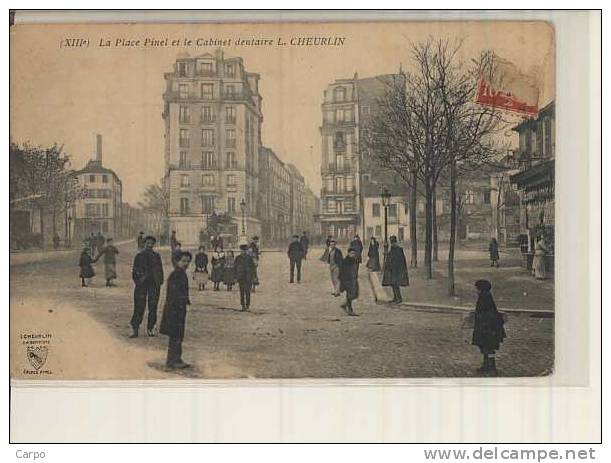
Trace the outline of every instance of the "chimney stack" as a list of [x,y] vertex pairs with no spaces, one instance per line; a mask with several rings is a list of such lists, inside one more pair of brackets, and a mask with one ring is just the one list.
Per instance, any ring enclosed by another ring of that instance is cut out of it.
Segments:
[[96,136],[96,161],[102,164],[102,135],[98,134]]

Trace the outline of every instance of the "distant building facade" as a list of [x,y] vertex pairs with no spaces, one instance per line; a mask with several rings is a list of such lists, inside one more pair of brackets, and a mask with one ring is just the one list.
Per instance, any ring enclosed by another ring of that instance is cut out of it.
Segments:
[[[520,171],[511,176],[511,182],[518,191],[520,203],[520,230],[525,242],[523,250],[526,255],[531,256],[534,249],[535,240],[542,236],[552,257],[554,253],[555,221],[555,102],[552,101],[540,110],[537,118],[525,120],[512,129],[519,134],[519,147],[515,154],[515,164]],[[529,259],[524,259],[528,266]]]
[[265,241],[277,242],[286,241],[289,237],[292,222],[291,215],[292,210],[291,205],[291,172],[272,150],[266,147],[261,147],[259,151],[259,199],[262,224],[262,235]]
[[77,243],[92,233],[100,232],[107,237],[121,237],[122,217],[122,182],[114,171],[103,166],[102,153],[102,136],[97,134],[95,159],[90,160],[84,168],[76,172],[77,179],[84,192],[83,198],[76,200],[73,206],[72,213],[69,218],[71,230],[72,243]]
[[237,229],[242,221],[240,203],[244,198],[246,230],[249,235],[261,234],[261,222],[258,218],[258,202],[259,148],[261,144],[261,97],[259,93],[259,75],[246,71],[242,58],[226,58],[219,49],[215,54],[205,54],[194,58],[180,57],[175,62],[173,72],[165,73],[166,87],[163,117],[165,124],[165,181],[169,191],[169,229],[176,230],[178,238],[188,244],[198,243],[199,232],[207,228],[207,218],[213,213],[224,213],[232,217]]

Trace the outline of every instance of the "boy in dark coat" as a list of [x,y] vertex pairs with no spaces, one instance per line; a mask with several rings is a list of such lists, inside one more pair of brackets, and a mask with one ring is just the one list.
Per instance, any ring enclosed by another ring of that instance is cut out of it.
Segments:
[[240,293],[240,300],[242,311],[249,311],[251,292],[253,286],[253,282],[256,276],[256,268],[253,258],[248,253],[249,246],[246,244],[241,244],[240,249],[241,253],[235,259],[234,264],[234,268],[236,279],[239,285]]
[[385,272],[386,282],[383,278],[383,286],[391,286],[393,291],[393,299],[391,303],[402,303],[402,297],[400,289],[401,286],[409,286],[409,281],[406,261],[403,249],[398,244],[396,236],[390,236],[390,242],[391,246],[387,256],[388,263],[385,263]]
[[90,252],[90,248],[85,247],[81,253],[79,261],[80,273],[79,275],[81,279],[82,287],[87,287],[89,281],[95,274],[94,270],[92,266],[93,261]]
[[489,256],[491,263],[490,267],[499,267],[499,247],[496,238],[492,237],[490,242],[489,245]]
[[181,243],[176,241],[174,249],[171,254],[171,261],[173,266],[175,267],[178,259],[180,255],[182,255]]
[[357,264],[357,274],[360,263],[362,262],[362,254],[364,247],[362,242],[358,234],[353,237],[355,238],[350,242],[350,248],[355,250],[355,257]]
[[185,332],[186,310],[187,305],[190,305],[188,277],[187,278],[186,270],[192,258],[191,254],[185,251],[181,252],[177,259],[174,271],[170,275],[167,282],[166,301],[164,306],[162,318],[160,326],[160,333],[169,336],[169,340],[166,366],[171,369],[183,369],[191,366],[182,360],[182,344]]
[[287,253],[289,258],[290,266],[290,283],[294,283],[294,279],[295,267],[297,270],[297,282],[300,283],[301,277],[301,270],[302,260],[305,256],[305,252],[303,247],[298,236],[294,234],[293,240],[290,244]]
[[144,313],[148,300],[148,309],[147,332],[149,336],[155,336],[154,330],[157,320],[157,308],[160,292],[160,288],[163,283],[164,277],[161,256],[153,250],[156,240],[152,235],[145,238],[145,248],[135,256],[132,271],[132,278],[135,284],[134,293],[134,312],[130,323],[133,329],[132,338],[138,337],[138,330],[143,318]]
[[359,294],[358,273],[358,268],[357,253],[355,249],[350,248],[346,257],[343,261],[340,270],[340,292],[346,291],[346,301],[341,306],[349,316],[356,316],[353,310],[352,301],[358,298]]
[[485,373],[496,374],[495,352],[499,349],[501,343],[506,336],[502,314],[498,312],[497,308],[491,293],[491,283],[487,280],[479,280],[474,283],[478,293],[478,298],[475,311],[474,328],[472,339],[472,344],[478,346],[483,356],[483,365],[477,369],[478,372]]

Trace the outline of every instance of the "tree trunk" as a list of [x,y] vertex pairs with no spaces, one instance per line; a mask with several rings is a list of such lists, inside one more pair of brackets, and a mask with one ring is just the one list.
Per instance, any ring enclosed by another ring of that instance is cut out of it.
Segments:
[[426,275],[426,279],[432,279],[432,188],[428,180],[427,181],[425,187],[425,256],[424,256]]
[[456,238],[457,212],[456,189],[456,168],[455,161],[452,161],[450,168],[450,235],[448,259],[448,294],[451,296],[455,296],[454,260],[455,246]]
[[438,226],[437,221],[436,198],[436,186],[432,193],[432,229],[433,237],[432,235],[433,251],[433,261],[438,262]]
[[41,207],[39,207],[39,211],[40,217],[39,215],[40,235],[40,246],[42,250],[44,250],[46,245],[45,239],[44,228],[44,209],[41,205]]
[[417,268],[418,264],[417,251],[417,189],[416,187],[417,177],[416,173],[412,173],[412,182],[410,194],[410,203],[409,207],[410,213],[410,230],[411,252],[411,262],[410,264],[412,268]]

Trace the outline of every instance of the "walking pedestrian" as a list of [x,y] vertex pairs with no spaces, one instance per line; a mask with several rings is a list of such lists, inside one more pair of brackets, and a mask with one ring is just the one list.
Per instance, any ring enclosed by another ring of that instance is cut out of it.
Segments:
[[333,238],[329,238],[329,248],[327,258],[327,262],[329,266],[331,281],[333,289],[332,296],[338,297],[340,294],[340,271],[342,264],[343,260],[343,256],[341,250],[336,247],[336,242]]
[[106,240],[106,246],[101,249],[93,262],[97,262],[103,255],[104,259],[106,287],[114,286],[112,280],[117,279],[116,266],[116,257],[119,253],[118,249],[114,246],[112,237]]
[[142,231],[140,231],[137,237],[137,247],[138,251],[141,251],[143,248],[144,250],[144,232]]
[[478,293],[478,299],[476,305],[474,321],[474,327],[472,339],[472,344],[478,346],[483,356],[483,365],[476,370],[482,373],[496,374],[496,369],[495,354],[506,335],[504,327],[504,322],[502,314],[498,312],[496,305],[491,293],[491,283],[487,280],[479,280],[474,283]]
[[499,267],[499,247],[496,238],[492,237],[489,244],[489,256],[491,264],[489,265],[492,267]]
[[81,280],[82,287],[87,287],[90,283],[91,279],[95,274],[95,272],[92,265],[93,261],[91,257],[91,252],[90,248],[86,247],[82,251],[79,259],[79,263],[80,271],[79,276]]
[[260,257],[259,240],[258,236],[254,235],[249,246],[248,251],[254,263],[255,271],[253,281],[252,292],[254,293],[256,292],[256,288],[260,283],[258,276],[258,269]]
[[289,246],[287,254],[289,258],[290,268],[290,279],[289,283],[294,283],[294,279],[295,267],[297,270],[297,282],[300,283],[301,279],[301,270],[302,260],[305,256],[305,252],[300,239],[298,235],[294,235],[292,241]]
[[204,230],[202,228],[199,233],[199,244],[200,246],[205,245],[206,239],[206,235]]
[[309,247],[309,239],[306,231],[304,231],[299,239],[299,241],[303,249],[303,260],[306,260]]
[[88,240],[90,248],[90,255],[93,256],[97,254],[97,239],[94,233],[92,231],[90,237],[89,235],[89,240]]
[[546,279],[546,272],[545,257],[548,251],[542,236],[540,236],[536,241],[533,259],[533,274],[536,279],[541,280]]
[[380,268],[379,248],[379,244],[375,237],[371,236],[368,252],[368,260],[366,266],[370,271],[375,272],[380,271],[381,267]]
[[201,291],[205,290],[205,287],[208,281],[209,277],[207,268],[208,264],[208,257],[205,251],[205,247],[200,245],[198,252],[195,257],[195,269],[193,274],[193,278],[198,285],[198,290]]
[[229,250],[226,256],[225,263],[223,271],[223,281],[226,286],[227,291],[232,291],[232,288],[235,283],[235,273],[234,264],[235,260],[233,251]]
[[174,230],[171,231],[170,241],[170,245],[172,256],[174,252],[175,251],[176,245],[178,241],[176,235],[176,231]]
[[358,271],[358,260],[357,249],[349,248],[346,258],[343,261],[340,269],[340,273],[339,277],[340,281],[340,292],[346,292],[346,300],[341,306],[348,315],[353,316],[357,316],[353,309],[352,302],[358,298],[359,294]]
[[58,249],[60,244],[60,238],[58,233],[56,231],[53,237],[53,247],[54,249]]
[[393,299],[391,303],[402,303],[401,286],[409,286],[409,280],[407,266],[404,251],[397,241],[397,237],[393,235],[390,238],[390,248],[387,257],[388,261],[387,266],[387,271],[390,277],[390,281],[383,281],[383,286],[391,286],[393,291]]
[[353,239],[350,243],[349,248],[351,248],[355,251],[356,267],[357,275],[358,273],[360,263],[361,265],[362,259],[362,254],[364,247],[362,242],[358,234],[356,234]]
[[328,263],[328,259],[330,243],[332,239],[332,235],[328,235],[326,240],[325,243],[325,248],[321,257],[320,260],[326,263]]
[[251,291],[253,287],[253,281],[256,275],[256,270],[254,261],[252,257],[248,252],[249,248],[248,244],[244,243],[240,245],[240,254],[236,257],[234,265],[236,278],[240,289],[240,302],[242,311],[248,311],[250,307],[251,295]]
[[225,261],[225,255],[221,247],[217,245],[216,249],[212,255],[211,261],[212,269],[211,275],[211,279],[214,285],[214,291],[218,291],[220,288],[220,284],[223,279],[223,272]]
[[182,251],[181,247],[181,243],[177,241],[175,244],[174,250],[171,253],[171,260],[173,267],[175,267],[179,257],[181,255]]
[[163,310],[162,319],[160,325],[160,333],[169,337],[166,365],[169,369],[183,369],[192,366],[182,360],[182,344],[185,332],[186,312],[187,305],[191,304],[189,297],[189,288],[186,270],[192,258],[191,254],[186,251],[180,251],[175,268],[170,275],[167,282],[166,299]]
[[157,320],[157,309],[160,292],[160,288],[163,283],[164,278],[162,260],[160,255],[153,249],[156,243],[156,239],[152,236],[145,236],[145,248],[135,256],[132,271],[132,278],[135,284],[134,293],[134,310],[130,324],[131,324],[133,331],[130,337],[134,338],[138,337],[139,326],[142,322],[145,309],[148,303],[147,336],[155,336],[155,328]]

